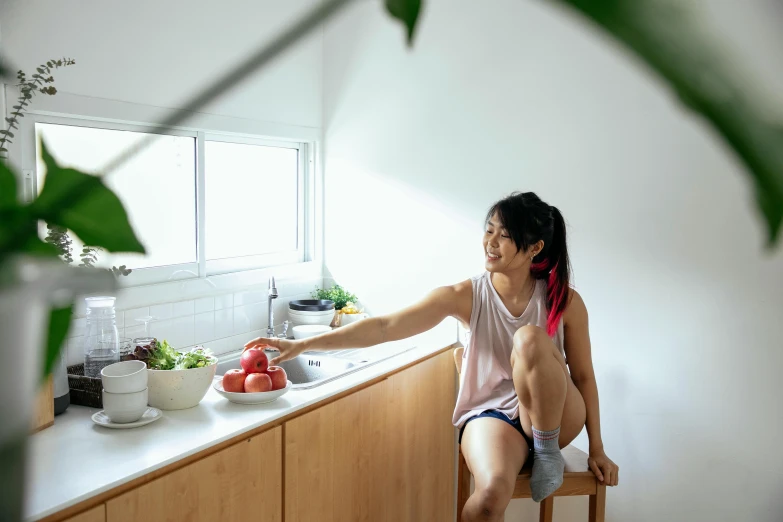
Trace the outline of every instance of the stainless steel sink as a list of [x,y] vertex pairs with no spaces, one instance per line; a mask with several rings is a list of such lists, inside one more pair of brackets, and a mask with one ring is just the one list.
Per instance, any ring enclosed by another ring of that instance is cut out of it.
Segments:
[[[292,389],[307,389],[316,387],[363,368],[371,364],[369,361],[358,358],[347,358],[344,352],[340,355],[314,354],[304,354],[280,364],[283,368],[292,384]],[[227,370],[240,368],[240,353],[232,356],[221,357],[216,371],[216,375],[223,375]],[[275,356],[278,352],[270,352],[270,358]],[[381,361],[374,361],[373,364]]]

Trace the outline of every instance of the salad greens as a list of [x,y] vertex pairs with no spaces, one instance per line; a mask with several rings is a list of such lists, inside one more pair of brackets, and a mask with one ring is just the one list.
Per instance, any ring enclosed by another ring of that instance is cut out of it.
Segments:
[[210,350],[202,347],[198,347],[183,353],[176,351],[165,339],[161,342],[154,342],[147,346],[141,346],[137,347],[133,355],[136,360],[140,360],[146,363],[149,369],[160,370],[179,370],[200,368],[214,364],[218,361]]

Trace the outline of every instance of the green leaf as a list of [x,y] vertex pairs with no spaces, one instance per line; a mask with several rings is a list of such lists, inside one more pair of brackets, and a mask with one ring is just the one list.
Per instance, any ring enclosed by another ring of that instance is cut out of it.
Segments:
[[73,231],[84,243],[104,248],[110,252],[132,252],[145,253],[144,248],[136,236],[128,221],[127,214],[120,200],[103,182],[100,178],[72,169],[59,166],[42,141],[42,158],[47,168],[46,180],[40,195],[31,205],[31,210],[38,218]]
[[72,305],[62,308],[55,308],[51,310],[48,331],[47,342],[43,370],[43,378],[47,377],[52,371],[63,346],[65,340],[70,326],[72,311]]
[[[14,207],[18,205],[17,200],[17,182],[16,177],[6,164],[4,161],[0,161],[0,209],[5,209]],[[7,151],[4,149],[0,149],[0,151]]]
[[774,245],[779,238],[783,219],[783,130],[768,117],[769,108],[762,106],[751,87],[752,83],[728,63],[722,50],[724,43],[703,29],[701,20],[694,16],[697,11],[682,3],[659,0],[557,0],[580,12],[632,51],[669,85],[685,106],[704,117],[723,140],[746,166],[746,171],[755,191],[758,210],[766,225],[769,245]]
[[0,130],[0,134],[6,135],[12,138],[14,137],[14,134],[12,133],[8,130]]
[[415,29],[421,9],[421,0],[385,0],[386,10],[394,17],[401,21],[407,29],[407,41],[408,45],[412,45]]

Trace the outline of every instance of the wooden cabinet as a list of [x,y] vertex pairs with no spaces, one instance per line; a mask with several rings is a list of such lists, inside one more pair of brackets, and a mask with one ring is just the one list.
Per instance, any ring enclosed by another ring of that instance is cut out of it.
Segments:
[[456,458],[454,434],[451,418],[455,401],[456,379],[451,352],[446,352],[392,376],[383,381],[285,423],[285,522],[339,522],[366,521],[374,522],[407,520],[450,521],[454,520],[454,474]]
[[65,520],[65,522],[106,522],[106,507],[104,503],[87,511],[74,516]]
[[387,483],[387,452],[389,432],[386,428],[387,380],[371,386],[285,423],[285,522],[311,522],[386,521]]
[[129,522],[144,521],[167,522],[204,522],[245,520],[249,521],[280,522],[282,518],[282,428],[278,427],[238,443],[161,477],[108,501],[106,505],[106,522]]
[[447,350],[376,383],[288,420],[284,424],[247,438],[196,460],[113,497],[109,494],[94,500],[103,504],[85,504],[90,510],[65,520],[65,512],[48,519],[69,522],[204,522],[227,521],[280,522],[394,522],[405,521],[450,522],[454,521],[456,453],[455,431],[451,423],[457,388],[455,370],[451,350]]
[[456,448],[455,431],[451,421],[456,400],[456,372],[451,351],[447,351],[389,377],[388,431],[389,435],[389,476],[393,478],[389,493],[390,501],[387,521],[417,520],[437,522],[454,520]]

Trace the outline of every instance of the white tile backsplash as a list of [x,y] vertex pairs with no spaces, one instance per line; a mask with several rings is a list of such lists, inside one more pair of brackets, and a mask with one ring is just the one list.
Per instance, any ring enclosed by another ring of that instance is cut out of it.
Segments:
[[[131,339],[145,336],[145,328],[143,324],[136,324],[138,325],[126,326],[121,334],[122,337],[130,338]],[[151,330],[151,323],[150,328]]]
[[213,311],[215,308],[215,297],[207,297],[205,298],[196,299],[194,303],[194,313],[196,314]]
[[194,315],[195,311],[195,303],[192,299],[187,301],[184,301],[172,303],[172,317],[181,317],[190,316]]
[[158,321],[151,323],[150,330],[152,335],[158,339],[165,339],[175,348],[183,347],[194,343],[194,316],[191,316]]
[[155,318],[153,322],[170,319],[173,317],[173,310],[172,303],[166,303],[164,304],[150,306],[150,315]]
[[214,315],[214,328],[215,338],[217,339],[231,336],[234,332],[233,314],[234,310],[233,308],[228,308],[226,309],[215,310]]
[[239,334],[262,328],[264,326],[266,311],[266,304],[262,303],[257,303],[253,304],[234,307],[234,325],[233,334]]
[[86,335],[86,318],[73,318],[68,332],[67,337],[78,337]]
[[268,295],[268,290],[260,291],[262,290],[253,290],[234,293],[234,305],[235,307],[257,303],[266,302]]
[[139,324],[143,324],[144,323],[137,322],[136,319],[140,319],[146,317],[150,315],[150,307],[142,307],[140,308],[129,309],[124,311],[125,325],[127,327],[132,327]]
[[215,339],[215,312],[210,311],[210,312],[201,313],[194,315],[194,343],[198,344],[207,343],[210,341]]
[[[267,289],[265,283],[246,290],[230,292],[220,295],[121,310],[117,308],[116,319],[119,337],[131,339],[145,335],[144,324],[135,320],[153,315],[156,319],[150,322],[150,334],[161,339],[167,339],[176,349],[183,350],[197,344],[203,344],[217,354],[240,351],[246,341],[265,334],[267,325]],[[287,318],[288,302],[293,299],[310,299],[310,292],[320,283],[321,279],[306,279],[297,281],[277,280],[277,286],[280,297],[274,301],[275,321],[278,333],[283,330],[279,327]],[[69,365],[83,362],[83,348],[86,325],[83,308],[77,306],[67,340],[67,361]]]
[[214,301],[214,306],[215,310],[233,308],[234,304],[233,300],[234,296],[233,294],[224,294],[226,295],[215,296]]

